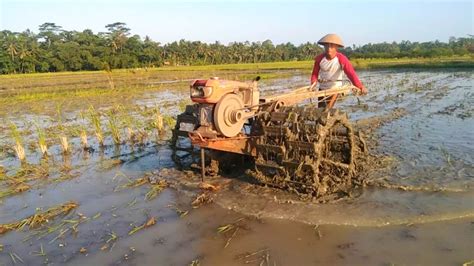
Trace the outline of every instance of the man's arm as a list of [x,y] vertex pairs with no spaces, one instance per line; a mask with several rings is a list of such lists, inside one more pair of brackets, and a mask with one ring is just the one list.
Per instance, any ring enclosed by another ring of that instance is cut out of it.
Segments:
[[312,73],[311,78],[311,85],[312,85],[319,80],[318,79],[320,68],[320,63],[324,55],[325,54],[318,55],[320,56],[315,57],[315,62],[314,64]]
[[344,72],[349,79],[352,83],[355,86],[360,89],[363,94],[367,93],[367,89],[365,87],[359,79],[352,65],[348,59],[347,57],[340,53],[337,54],[340,64],[342,65]]

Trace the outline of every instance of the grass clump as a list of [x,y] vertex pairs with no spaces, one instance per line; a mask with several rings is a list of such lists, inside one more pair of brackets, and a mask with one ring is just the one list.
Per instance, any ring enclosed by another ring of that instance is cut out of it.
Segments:
[[9,223],[4,224],[0,224],[0,235],[8,232],[14,230],[22,230],[26,227],[32,229],[37,228],[45,224],[50,223],[48,222],[58,216],[68,214],[72,210],[78,207],[77,203],[71,201],[51,208],[43,212],[39,212],[35,214],[21,220]]
[[150,185],[150,190],[146,193],[145,198],[145,200],[151,200],[153,199],[166,188],[170,185],[168,183],[166,180],[162,179],[157,179],[153,178],[147,174],[143,177],[137,178],[138,179],[131,180],[126,184],[119,187],[120,188],[133,188],[141,186],[146,184]]
[[15,152],[18,159],[22,162],[24,162],[26,157],[25,150],[23,144],[22,138],[17,126],[13,123],[10,123],[10,128],[12,136],[15,142],[15,144],[13,148]]
[[70,151],[69,143],[68,138],[66,134],[61,134],[59,137],[63,153],[66,154],[68,154]]
[[140,226],[136,226],[130,231],[129,231],[128,235],[132,235],[137,232],[145,228],[146,228],[150,227],[156,224],[156,220],[155,217],[152,217],[146,221],[144,224]]
[[116,145],[122,144],[121,143],[120,125],[119,120],[116,114],[116,110],[112,109],[107,112],[108,122],[109,129],[113,140],[115,144]]
[[103,131],[101,125],[101,116],[99,112],[95,110],[95,108],[91,105],[89,108],[88,113],[91,125],[93,126],[97,140],[100,145],[100,146],[104,146],[104,136]]
[[80,117],[82,121],[81,125],[79,127],[79,135],[81,143],[82,148],[85,150],[89,149],[88,140],[87,130],[86,125],[87,121],[86,120],[86,115],[84,111],[81,111],[80,113]]
[[48,156],[48,150],[46,138],[46,134],[43,128],[37,123],[35,123],[36,131],[37,131],[38,143],[38,148],[39,148],[42,155],[43,157]]

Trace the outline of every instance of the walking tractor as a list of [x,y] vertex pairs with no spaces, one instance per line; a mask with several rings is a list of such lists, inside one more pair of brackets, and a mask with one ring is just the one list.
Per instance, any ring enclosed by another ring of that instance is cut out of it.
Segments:
[[[326,195],[346,191],[352,184],[351,180],[356,171],[355,163],[356,153],[365,150],[365,144],[358,134],[354,132],[345,113],[333,108],[338,96],[357,90],[350,83],[342,87],[320,90],[315,89],[315,84],[295,89],[287,93],[261,98],[258,86],[259,77],[250,82],[224,80],[215,77],[205,80],[194,80],[190,86],[190,96],[194,104],[186,106],[186,111],[178,116],[172,139],[175,149],[179,150],[186,138],[192,147],[201,148],[201,170],[203,178],[205,174],[205,150],[210,151],[211,159],[218,162],[220,156],[212,156],[212,152],[238,154],[253,158],[255,168],[252,172],[254,177],[261,183],[317,198]],[[327,102],[326,108],[319,108],[314,104],[301,104],[308,101]]]

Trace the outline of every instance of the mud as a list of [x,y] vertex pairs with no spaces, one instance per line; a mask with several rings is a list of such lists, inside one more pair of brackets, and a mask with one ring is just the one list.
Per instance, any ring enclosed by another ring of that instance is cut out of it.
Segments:
[[[0,237],[0,264],[11,265],[15,262],[29,265],[66,263],[74,265],[120,264],[131,265],[157,264],[162,265],[188,265],[193,262],[203,265],[304,265],[309,264],[332,265],[362,264],[377,265],[404,264],[460,265],[472,261],[474,196],[473,121],[469,106],[474,106],[472,94],[472,71],[402,72],[382,71],[367,71],[360,74],[371,93],[365,98],[345,97],[335,105],[347,113],[355,129],[362,131],[369,150],[374,157],[366,157],[369,167],[363,178],[371,182],[352,191],[349,196],[324,204],[301,199],[296,195],[277,188],[259,185],[242,170],[235,166],[229,174],[204,179],[205,186],[193,170],[179,170],[171,159],[172,152],[167,142],[147,142],[138,148],[123,144],[90,151],[73,152],[65,156],[53,149],[49,164],[57,173],[58,181],[44,179],[27,191],[3,198],[0,207],[0,224],[6,224],[32,215],[39,210],[73,201],[80,205],[66,216],[56,218],[54,223],[88,218],[75,227],[77,231],[54,231],[39,238],[35,230],[10,231]],[[263,94],[271,94],[286,90],[288,84],[307,85],[307,75],[262,82]],[[123,187],[146,176],[165,181],[168,187],[160,190],[152,200],[146,197],[153,185],[147,183],[134,187]],[[15,158],[1,153],[0,158],[1,169],[9,175],[21,167]],[[151,93],[138,101],[145,104],[160,102],[161,93]],[[166,91],[165,95],[186,95],[187,87],[180,91]],[[204,192],[208,200],[191,205]],[[31,112],[20,117],[9,116],[20,120],[35,117]],[[61,169],[68,169],[73,175],[61,175]],[[80,146],[79,139],[73,139],[71,146]],[[40,162],[30,155],[29,163]],[[219,233],[219,228],[231,228]]]
[[341,197],[336,194],[347,194],[349,189],[357,183],[356,174],[357,168],[361,169],[361,164],[357,165],[357,159],[362,151],[366,149],[359,137],[359,134],[355,135],[346,115],[336,109],[329,112],[310,105],[304,108],[292,107],[287,107],[274,112],[264,112],[257,118],[256,122],[262,130],[262,136],[257,139],[257,157],[255,161],[256,170],[253,176],[262,183],[295,192],[299,195],[317,199],[324,201],[326,197]]

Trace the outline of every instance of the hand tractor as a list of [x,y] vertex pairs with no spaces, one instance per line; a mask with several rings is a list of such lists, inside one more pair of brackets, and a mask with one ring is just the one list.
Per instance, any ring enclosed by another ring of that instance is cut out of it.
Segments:
[[[356,172],[355,161],[357,152],[365,151],[365,143],[351,126],[346,114],[333,108],[338,96],[357,90],[350,83],[342,87],[319,91],[314,88],[316,84],[295,89],[287,93],[261,98],[258,86],[259,77],[250,82],[224,80],[215,77],[208,79],[193,80],[190,87],[190,95],[193,105],[186,106],[185,112],[178,116],[172,139],[175,149],[179,149],[184,137],[192,147],[201,149],[201,172],[203,179],[205,174],[205,150],[237,154],[253,158],[255,168],[250,172],[261,183],[317,198],[327,195],[347,191],[352,185],[352,178]],[[319,108],[314,104],[298,105],[309,101],[326,102],[326,107]],[[213,159],[218,161],[220,156]]]

